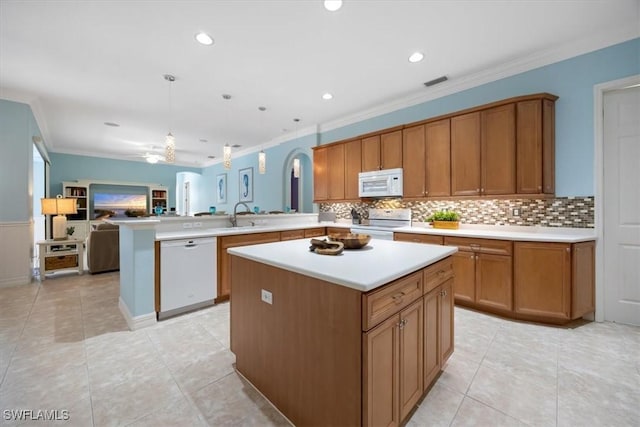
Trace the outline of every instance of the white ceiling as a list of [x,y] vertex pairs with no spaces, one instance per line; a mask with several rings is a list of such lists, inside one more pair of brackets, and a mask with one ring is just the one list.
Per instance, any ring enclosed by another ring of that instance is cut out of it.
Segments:
[[[211,165],[209,154],[221,158],[224,143],[243,145],[238,151],[254,150],[292,137],[310,128],[325,130],[394,106],[414,104],[462,88],[462,82],[490,80],[515,64],[541,65],[529,59],[551,52],[568,57],[640,36],[640,0],[385,1],[345,0],[341,11],[326,12],[320,0],[168,1],[42,1],[0,0],[0,98],[28,102],[33,107],[49,151],[144,161],[140,156],[149,151],[160,151],[169,128],[177,139],[177,164],[195,166]],[[207,31],[216,41],[211,47],[198,44],[193,38],[197,31]],[[427,89],[422,83],[446,74],[450,81]],[[177,76],[171,88],[172,118],[169,114],[169,85],[162,76],[168,73]],[[425,53],[425,60],[415,65],[406,59],[415,50]],[[320,98],[327,90],[335,96],[330,102]],[[121,127],[105,127],[104,122],[117,122]],[[233,95],[230,101],[222,100],[222,94]],[[301,119],[296,131],[295,116]]]

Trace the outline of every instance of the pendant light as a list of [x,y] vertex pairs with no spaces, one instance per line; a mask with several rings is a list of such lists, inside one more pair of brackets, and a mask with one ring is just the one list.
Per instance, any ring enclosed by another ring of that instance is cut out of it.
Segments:
[[[230,170],[231,168],[231,148],[227,142],[223,148],[223,165],[225,170]],[[231,99],[231,95],[227,94],[223,94],[222,96],[224,100],[228,100],[227,101]],[[227,122],[228,124],[228,119]]]
[[[266,172],[266,153],[262,150],[261,150],[258,155],[258,166],[259,174],[265,174]],[[261,106],[257,108],[262,112],[266,111],[266,107],[262,106]],[[263,124],[262,115],[261,118],[261,129],[263,128]]]
[[165,140],[165,163],[175,163],[175,139],[171,132],[172,107],[171,98],[171,88],[172,84],[175,80],[175,76],[168,74],[164,75],[164,79],[169,82],[169,132]]
[[[294,158],[293,161],[293,172],[294,178],[299,178],[300,176],[300,162],[299,158]],[[298,124],[300,120],[299,118],[294,118],[294,121],[296,124],[295,136],[297,140],[298,128]]]

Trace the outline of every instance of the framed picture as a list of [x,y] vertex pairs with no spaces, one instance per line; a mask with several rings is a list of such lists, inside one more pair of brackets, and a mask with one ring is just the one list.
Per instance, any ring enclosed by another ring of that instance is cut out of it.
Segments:
[[216,180],[216,185],[217,203],[227,203],[227,175],[228,174],[225,173],[217,175]]
[[248,168],[242,169],[239,170],[239,201],[245,202],[249,202],[253,201],[253,166]]

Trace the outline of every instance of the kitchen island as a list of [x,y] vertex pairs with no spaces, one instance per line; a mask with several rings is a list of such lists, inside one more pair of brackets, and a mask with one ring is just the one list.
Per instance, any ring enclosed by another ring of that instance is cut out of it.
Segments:
[[450,257],[457,249],[453,247],[375,240],[361,250],[346,250],[339,256],[319,255],[309,251],[309,239],[302,239],[227,249],[231,259],[231,350],[236,354],[236,369],[264,395],[295,425],[398,425],[407,418],[435,378],[453,349],[453,307],[452,288],[453,276]]

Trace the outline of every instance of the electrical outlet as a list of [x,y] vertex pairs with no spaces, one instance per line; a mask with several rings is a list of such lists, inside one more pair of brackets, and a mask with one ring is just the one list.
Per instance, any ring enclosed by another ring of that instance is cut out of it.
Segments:
[[272,292],[262,289],[261,292],[261,300],[264,302],[272,305],[273,303],[273,299]]
[[513,208],[512,211],[512,216],[517,217],[519,217],[521,213],[521,210],[518,208]]
[[191,229],[193,225],[191,224],[193,223],[183,223],[183,228],[186,229]]
[[202,227],[202,223],[200,222],[196,222],[194,223],[193,224],[193,228],[200,228]]

